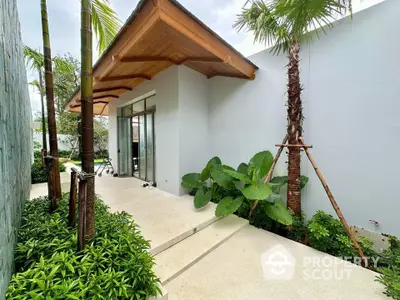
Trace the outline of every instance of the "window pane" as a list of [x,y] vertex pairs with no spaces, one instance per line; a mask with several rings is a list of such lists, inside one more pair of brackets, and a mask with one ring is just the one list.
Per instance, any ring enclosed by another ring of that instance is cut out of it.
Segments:
[[149,110],[155,107],[156,105],[156,100],[154,96],[147,98],[146,101],[146,110]]
[[133,114],[136,114],[144,111],[144,100],[140,100],[142,101],[139,101],[135,103],[134,102],[132,106]]
[[122,108],[122,116],[127,117],[132,115],[132,105],[128,105],[128,106]]

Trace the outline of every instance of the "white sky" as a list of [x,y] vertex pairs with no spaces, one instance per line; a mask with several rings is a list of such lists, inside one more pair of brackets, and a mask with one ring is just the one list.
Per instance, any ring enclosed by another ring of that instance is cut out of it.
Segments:
[[[252,34],[243,32],[237,33],[232,27],[237,15],[244,4],[247,0],[178,0],[184,6],[229,43],[246,56],[256,53],[266,48],[264,45],[257,44],[253,44],[253,38]],[[80,55],[80,0],[47,0],[49,20],[51,45],[53,55],[59,54],[62,55],[69,52],[74,56],[79,59]],[[24,43],[29,46],[36,49],[42,48],[40,5],[40,0],[17,0],[22,33],[22,38]],[[110,0],[112,6],[116,11],[123,22],[125,21],[137,5],[138,0]],[[354,12],[382,1],[384,0],[355,0],[353,6]],[[36,91],[29,87],[33,113],[40,110],[40,98]],[[28,70],[28,81],[35,79],[35,74]],[[97,51],[94,51],[94,61],[98,58]]]

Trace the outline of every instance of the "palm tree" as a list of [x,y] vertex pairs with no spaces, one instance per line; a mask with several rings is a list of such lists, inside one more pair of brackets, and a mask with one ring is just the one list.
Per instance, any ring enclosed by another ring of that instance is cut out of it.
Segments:
[[[92,82],[93,80],[91,72],[84,74],[84,70],[88,71],[92,69],[92,38],[91,29],[92,23],[99,41],[98,48],[100,53],[103,52],[119,30],[121,23],[116,14],[109,6],[109,0],[81,0],[82,4],[82,19],[87,20],[85,29],[86,34],[86,38],[82,38],[82,66],[90,63],[90,67],[86,69],[82,67],[82,83],[86,90],[85,97],[82,96],[82,115],[93,117],[92,88]],[[51,155],[58,158],[57,134],[55,118],[53,82],[51,59],[51,51],[48,25],[46,0],[41,0],[41,7],[42,25],[44,56],[46,95],[48,111],[48,125],[49,130]],[[82,163],[83,171],[90,173],[94,173],[93,158],[93,120],[87,121],[85,129],[82,134],[82,139],[88,141],[87,147],[83,148]],[[88,181],[87,223],[87,230],[89,238],[94,235],[94,177]],[[57,203],[61,196],[60,179],[58,168],[54,172],[55,176],[53,189],[55,197],[54,203]],[[89,84],[91,88],[85,88]],[[90,37],[90,41],[86,40]],[[89,47],[86,50],[85,46]]]
[[24,56],[28,63],[30,63],[32,69],[34,69],[38,74],[38,80],[33,80],[30,84],[38,89],[40,95],[41,103],[42,127],[42,153],[43,157],[47,156],[47,141],[46,134],[44,102],[44,92],[45,94],[43,83],[43,66],[44,62],[43,55],[27,46],[24,46]]
[[[92,25],[99,41],[98,49],[101,54],[111,42],[121,26],[121,22],[117,17],[115,12],[108,6],[110,4],[109,0],[81,0],[81,103],[82,101],[81,110],[82,157],[82,168],[85,173],[90,174],[94,174],[93,119],[93,85],[92,62],[93,58],[92,51]],[[94,236],[95,232],[94,212],[95,186],[94,176],[88,178],[87,188],[86,211],[86,238],[90,239]]]
[[[92,63],[92,33],[91,29],[92,21],[92,6],[90,0],[81,0],[81,113],[82,117],[81,121],[82,147],[82,167],[83,171],[89,174],[94,174],[93,137],[93,86]],[[94,177],[89,177],[87,185],[86,212],[86,237],[89,239],[94,236],[94,196]]]
[[[41,103],[42,127],[42,144],[43,148],[42,151],[44,158],[47,154],[47,150],[46,127],[46,115],[45,111],[44,102],[45,91],[43,79],[44,65],[44,58],[43,54],[38,51],[33,49],[28,46],[24,46],[24,55],[27,62],[32,69],[36,71],[38,76],[38,80],[34,80],[31,82],[29,84],[35,87],[38,91],[40,95]],[[53,65],[59,69],[69,72],[71,68],[62,58],[58,57],[54,57],[52,60]]]
[[[51,54],[49,30],[47,14],[47,5],[46,0],[41,0],[42,35],[43,37],[44,64],[45,74],[45,83],[47,104],[48,120],[48,126],[50,146],[50,152],[51,156],[57,159],[59,155],[58,151],[57,134],[56,121],[54,103],[53,76],[52,69]],[[57,208],[59,200],[61,199],[61,190],[60,175],[58,167],[58,160],[53,160],[50,166],[48,179],[49,189],[49,195],[51,203],[51,211],[53,211]]]
[[[234,27],[239,31],[245,28],[254,33],[255,41],[271,45],[275,43],[271,50],[274,54],[287,53],[288,59],[287,71],[288,75],[287,129],[288,145],[300,145],[299,139],[303,133],[303,115],[301,95],[302,87],[300,83],[300,45],[304,42],[310,42],[313,36],[318,37],[318,30],[315,35],[310,30],[319,28],[326,33],[324,26],[331,28],[335,19],[351,10],[351,0],[272,0],[267,3],[262,0],[248,0],[239,15]],[[289,147],[288,164],[288,179],[287,206],[297,215],[301,215],[300,176],[300,147]]]

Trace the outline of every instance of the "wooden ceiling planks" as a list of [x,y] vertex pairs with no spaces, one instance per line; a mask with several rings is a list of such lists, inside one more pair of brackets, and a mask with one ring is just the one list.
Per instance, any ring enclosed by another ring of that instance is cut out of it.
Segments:
[[[250,79],[254,79],[257,67],[235,50],[178,3],[174,0],[141,0],[137,8],[129,19],[112,44],[95,65],[93,73],[95,78],[94,83],[94,98],[102,99],[98,101],[108,102],[120,96],[173,65],[184,65],[197,71],[210,78],[216,76],[223,76]],[[79,111],[79,91],[66,106],[71,111]],[[95,103],[95,114],[104,114],[108,113],[107,103]]]

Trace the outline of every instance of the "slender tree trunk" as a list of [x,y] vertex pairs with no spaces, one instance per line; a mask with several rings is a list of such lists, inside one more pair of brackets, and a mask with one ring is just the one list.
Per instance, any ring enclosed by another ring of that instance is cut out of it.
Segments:
[[51,55],[50,41],[47,14],[47,7],[46,0],[41,0],[42,33],[43,35],[44,64],[45,70],[45,79],[46,93],[48,117],[48,126],[50,145],[50,153],[56,160],[52,162],[54,179],[52,181],[49,177],[49,184],[53,184],[53,197],[50,201],[54,201],[54,205],[51,207],[56,208],[61,197],[61,192],[60,175],[58,167],[58,160],[59,152],[58,154],[57,134],[55,113],[54,102],[53,79]]
[[[92,62],[92,9],[91,0],[81,0],[81,83],[81,100],[82,104],[81,108],[82,120],[82,167],[84,172],[90,174],[94,174],[93,145],[93,85]],[[94,200],[95,196],[94,185],[94,176],[88,179],[87,188],[86,215],[86,238],[89,239],[93,237],[95,233],[94,214]]]
[[[287,130],[288,140],[288,144],[299,145],[299,139],[302,135],[302,127],[303,119],[301,95],[301,91],[299,61],[300,47],[297,42],[293,42],[289,50],[288,59],[289,60],[288,67],[288,106],[287,111],[288,125]],[[301,197],[300,174],[300,147],[289,147],[288,164],[288,179],[287,202],[288,208],[292,210],[295,215],[301,215]]]
[[46,128],[45,121],[46,123],[45,114],[44,100],[43,85],[42,71],[40,68],[38,73],[39,75],[39,84],[41,101],[41,105],[42,125],[42,149],[46,156],[47,153],[47,145]]

